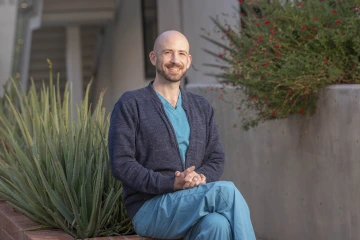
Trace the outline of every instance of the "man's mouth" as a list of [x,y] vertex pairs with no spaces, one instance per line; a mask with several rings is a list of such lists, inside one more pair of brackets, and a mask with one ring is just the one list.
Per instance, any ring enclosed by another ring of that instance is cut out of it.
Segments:
[[181,70],[177,67],[167,67],[170,73],[171,72],[176,73],[180,71]]
[[181,66],[175,65],[167,65],[166,67],[170,73],[176,73],[180,72],[181,68],[182,70]]

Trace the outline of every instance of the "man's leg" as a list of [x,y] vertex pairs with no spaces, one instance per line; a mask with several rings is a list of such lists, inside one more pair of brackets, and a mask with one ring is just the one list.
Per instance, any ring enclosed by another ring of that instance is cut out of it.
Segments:
[[184,238],[186,240],[232,240],[232,232],[229,221],[222,215],[218,213],[214,212],[207,215],[201,218],[190,230]]
[[179,191],[172,193],[160,195],[148,200],[138,212],[133,219],[135,230],[139,235],[163,239],[176,238],[184,237],[199,220],[210,213],[218,213],[225,217],[228,221],[232,231],[233,240],[255,240],[255,236],[250,219],[250,213],[247,205],[244,199],[233,183],[229,182],[220,181],[203,185],[193,188]]

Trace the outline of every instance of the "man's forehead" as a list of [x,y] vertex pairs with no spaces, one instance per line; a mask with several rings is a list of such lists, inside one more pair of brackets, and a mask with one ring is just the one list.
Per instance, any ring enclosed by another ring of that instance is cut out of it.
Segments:
[[184,35],[178,32],[174,31],[169,31],[171,32],[166,32],[160,35],[156,40],[154,46],[154,50],[158,50],[163,51],[161,50],[167,49],[179,51],[184,51],[188,52],[189,50],[189,45],[188,41]]

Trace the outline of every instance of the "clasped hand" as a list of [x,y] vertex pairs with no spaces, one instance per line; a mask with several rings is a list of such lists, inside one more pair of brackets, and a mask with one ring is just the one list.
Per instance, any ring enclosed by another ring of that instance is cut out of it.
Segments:
[[206,184],[206,179],[205,175],[201,174],[198,174],[195,170],[195,166],[192,166],[182,172],[178,171],[175,172],[175,176],[174,189],[177,190],[192,188],[196,187],[201,184]]

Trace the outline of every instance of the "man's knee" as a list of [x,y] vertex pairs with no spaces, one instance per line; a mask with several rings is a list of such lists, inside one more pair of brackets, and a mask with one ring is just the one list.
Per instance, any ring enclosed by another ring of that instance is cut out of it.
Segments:
[[191,230],[187,236],[186,235],[185,239],[231,239],[232,232],[231,227],[229,222],[225,217],[218,213],[214,212],[215,213],[210,213],[201,218]]
[[218,231],[227,231],[231,230],[229,221],[222,215],[218,213],[214,212],[214,213],[207,214],[207,215],[203,217],[202,221],[203,223],[202,225],[206,227],[210,227]]
[[214,185],[215,189],[219,189],[220,191],[224,193],[226,192],[231,193],[235,192],[239,192],[239,191],[236,186],[235,186],[233,182],[227,181],[216,181],[218,182],[214,182]]

